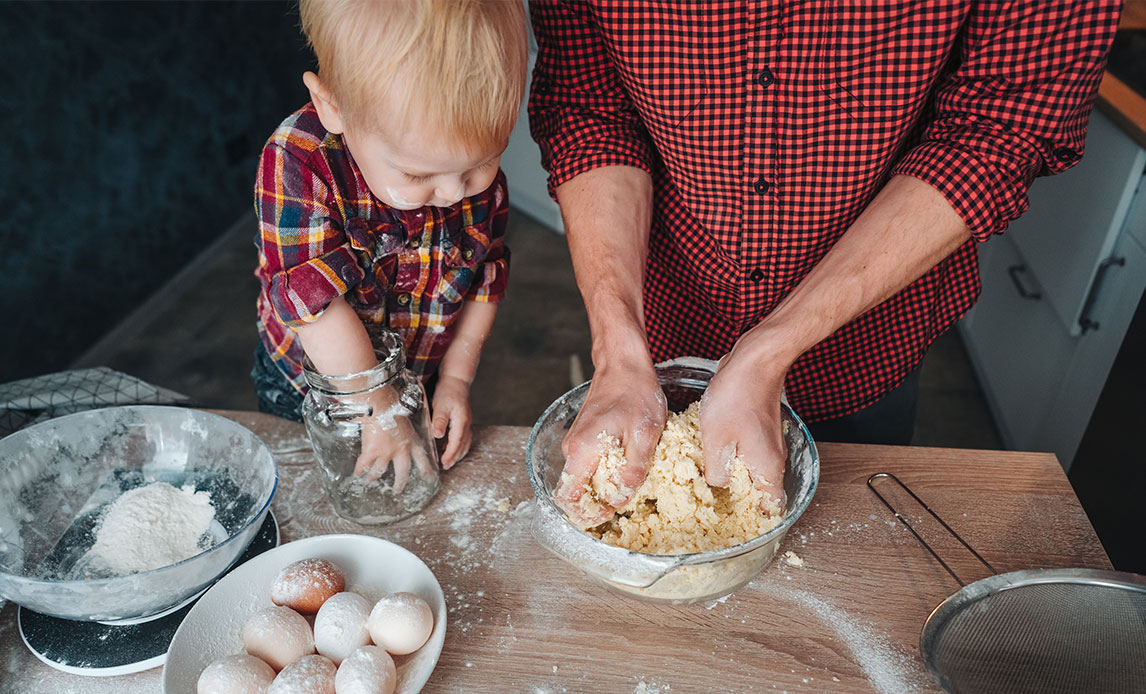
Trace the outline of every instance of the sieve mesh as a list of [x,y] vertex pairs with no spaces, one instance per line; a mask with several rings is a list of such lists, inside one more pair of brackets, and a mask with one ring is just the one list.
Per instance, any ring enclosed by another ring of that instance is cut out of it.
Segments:
[[919,648],[928,668],[947,692],[960,694],[1146,694],[1146,577],[1129,573],[1091,569],[1031,569],[995,575],[968,584],[875,485],[879,481],[905,493],[992,574],[994,568],[894,474],[877,473],[868,478],[867,486],[940,564],[963,588],[937,607],[924,625]]
[[1093,694],[1146,692],[1146,586],[1109,580],[1118,573],[1081,570],[1047,570],[1009,573],[974,583],[955,595],[937,609],[924,628],[920,646],[929,667],[947,691],[958,694],[996,693],[1031,694]]

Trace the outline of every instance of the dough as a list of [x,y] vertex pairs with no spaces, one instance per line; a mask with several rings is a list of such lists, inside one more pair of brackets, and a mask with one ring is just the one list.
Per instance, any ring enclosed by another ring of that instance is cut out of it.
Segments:
[[[654,554],[681,554],[726,548],[754,538],[777,526],[782,516],[778,513],[767,513],[761,510],[762,493],[753,486],[747,468],[738,455],[731,463],[731,483],[727,489],[710,487],[703,477],[703,456],[699,426],[699,403],[693,403],[684,413],[671,413],[654,453],[648,476],[626,504],[618,508],[614,518],[587,532],[608,543],[636,551]],[[603,433],[599,436],[602,446],[602,457],[581,501],[582,510],[589,512],[621,491],[616,484],[618,467],[624,462],[624,452],[616,438]]]

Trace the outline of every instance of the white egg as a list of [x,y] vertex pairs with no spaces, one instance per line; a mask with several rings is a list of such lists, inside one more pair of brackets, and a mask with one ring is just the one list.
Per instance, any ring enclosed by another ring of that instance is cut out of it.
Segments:
[[281,670],[288,664],[304,656],[315,653],[314,637],[309,622],[301,615],[288,607],[274,606],[258,611],[248,619],[242,630],[242,637],[245,648],[250,655],[260,658],[277,670]]
[[434,621],[433,613],[426,601],[416,594],[405,592],[399,592],[384,597],[375,604],[368,618],[367,627],[374,643],[392,654],[401,655],[412,653],[424,645],[432,632]]
[[329,658],[337,666],[355,649],[369,644],[371,638],[366,626],[371,610],[371,606],[368,600],[357,593],[349,592],[341,592],[330,597],[322,605],[315,618],[314,627],[315,646],[318,653]]
[[376,646],[363,646],[350,653],[338,668],[335,680],[337,694],[394,694],[397,682],[397,673],[393,658],[384,650]]
[[247,654],[236,654],[217,659],[207,666],[200,675],[197,682],[197,694],[264,694],[275,677],[275,671],[263,660]]
[[278,675],[267,690],[267,694],[336,694],[335,679],[337,668],[329,659],[319,655],[307,655],[287,665]]

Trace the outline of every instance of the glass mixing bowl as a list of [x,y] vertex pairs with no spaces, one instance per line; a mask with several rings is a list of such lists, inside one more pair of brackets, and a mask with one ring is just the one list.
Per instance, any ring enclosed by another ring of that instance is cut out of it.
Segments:
[[[176,608],[207,588],[240,556],[262,524],[277,486],[277,470],[268,446],[250,431],[223,417],[190,409],[156,406],[130,406],[94,410],[56,418],[27,428],[0,440],[0,595],[36,612],[74,620],[116,622],[138,620]],[[124,491],[157,481],[210,493],[216,516],[209,533],[214,544],[193,557],[158,569],[112,578],[84,578],[83,557],[93,544],[101,512]]]
[[[552,494],[565,463],[560,444],[582,406],[589,384],[585,383],[560,396],[541,416],[531,431],[527,447],[527,472],[537,500],[532,530],[539,543],[585,573],[591,580],[622,594],[653,602],[688,603],[722,597],[751,580],[771,562],[783,537],[810,504],[819,479],[819,455],[806,427],[784,402],[782,406],[782,423],[788,455],[784,483],[788,504],[781,522],[769,532],[741,544],[719,550],[677,555],[653,555],[612,546],[576,528],[553,501]],[[671,412],[681,412],[701,397],[715,370],[716,362],[695,358],[683,358],[657,365],[656,370]]]

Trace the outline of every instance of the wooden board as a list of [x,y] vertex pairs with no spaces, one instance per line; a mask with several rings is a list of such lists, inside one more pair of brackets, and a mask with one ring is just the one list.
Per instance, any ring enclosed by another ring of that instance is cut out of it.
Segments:
[[[930,610],[959,587],[865,487],[870,474],[888,470],[903,479],[1001,572],[1036,567],[1109,567],[1109,562],[1054,456],[1047,454],[823,444],[821,482],[812,505],[779,548],[793,551],[805,562],[800,568],[778,560],[747,586],[722,600],[684,606],[649,604],[620,597],[586,580],[578,571],[535,545],[528,530],[531,493],[525,473],[525,427],[490,427],[477,430],[471,455],[443,478],[442,491],[423,515],[388,528],[367,528],[337,519],[329,510],[302,426],[257,413],[225,412],[263,437],[275,452],[280,468],[280,487],[273,505],[285,541],[323,533],[350,532],[377,535],[407,547],[428,562],[445,590],[450,622],[442,657],[425,691],[432,692],[861,692],[939,692],[918,661],[918,635]],[[160,669],[123,677],[94,679],[63,675],[41,664],[23,647],[15,627],[15,607],[9,604],[0,615],[0,692],[159,692]],[[971,562],[953,562],[971,580],[987,574]],[[949,552],[953,542],[936,541]]]

